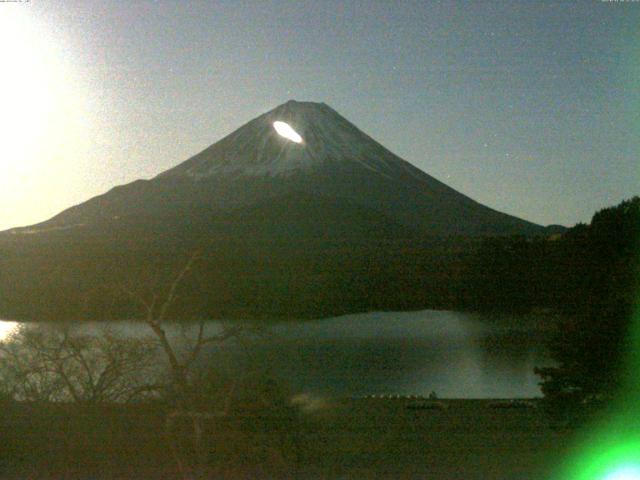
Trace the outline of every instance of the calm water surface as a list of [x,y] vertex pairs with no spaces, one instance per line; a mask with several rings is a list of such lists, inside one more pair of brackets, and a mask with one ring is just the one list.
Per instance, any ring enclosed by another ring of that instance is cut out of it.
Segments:
[[[549,364],[543,345],[545,335],[533,326],[532,318],[514,317],[506,321],[455,312],[425,310],[417,312],[377,312],[295,323],[275,323],[266,328],[268,335],[248,338],[241,342],[231,342],[208,351],[208,360],[213,365],[230,365],[246,369],[258,364],[285,380],[295,392],[331,395],[410,394],[427,395],[434,390],[440,397],[461,398],[503,398],[540,396],[539,379],[533,373],[534,367]],[[147,325],[134,322],[119,322],[109,327],[129,335],[141,336],[150,333]],[[0,339],[19,325],[14,322],[0,322]],[[169,329],[175,340],[185,332],[193,334],[193,327],[182,328],[172,325]],[[98,332],[106,323],[90,322],[80,328]],[[221,328],[221,322],[207,322],[207,331],[214,332]]]

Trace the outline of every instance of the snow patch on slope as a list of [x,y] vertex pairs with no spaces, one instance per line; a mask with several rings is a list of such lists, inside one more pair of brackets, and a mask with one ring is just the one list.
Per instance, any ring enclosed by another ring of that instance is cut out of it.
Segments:
[[[196,179],[203,179],[219,176],[286,176],[319,168],[349,164],[358,166],[391,179],[399,173],[415,175],[410,166],[361,131],[325,104],[290,101],[253,120],[194,157],[161,175],[181,175]],[[280,136],[274,129],[274,122],[284,122],[304,140],[299,144]]]

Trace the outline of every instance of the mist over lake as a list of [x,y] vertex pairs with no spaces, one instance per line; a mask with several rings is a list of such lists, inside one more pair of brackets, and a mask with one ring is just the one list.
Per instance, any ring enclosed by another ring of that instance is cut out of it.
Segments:
[[[535,366],[549,364],[544,347],[545,332],[535,326],[545,320],[534,316],[508,318],[508,322],[493,317],[449,311],[424,310],[415,312],[375,312],[302,322],[273,323],[265,326],[261,335],[252,335],[211,348],[207,353],[206,362],[214,368],[233,369],[249,372],[256,366],[285,381],[294,392],[336,396],[393,395],[427,395],[434,390],[439,397],[458,398],[508,398],[540,396],[539,380],[533,372]],[[135,322],[91,322],[78,324],[76,328],[96,333],[105,327],[133,336],[144,336],[150,333],[146,324]],[[168,327],[169,334],[174,337],[195,335],[195,325],[174,324]],[[211,333],[222,329],[222,321],[208,321],[205,329]],[[2,330],[8,331],[13,322],[2,322]]]

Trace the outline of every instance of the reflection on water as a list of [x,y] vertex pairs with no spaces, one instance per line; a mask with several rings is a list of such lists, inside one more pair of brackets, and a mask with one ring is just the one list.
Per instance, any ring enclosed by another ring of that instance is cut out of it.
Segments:
[[[229,365],[246,370],[255,365],[268,366],[270,371],[286,380],[294,391],[331,395],[414,394],[428,395],[433,390],[441,397],[464,398],[495,398],[540,396],[538,380],[532,368],[548,363],[544,356],[543,335],[521,324],[516,331],[500,327],[479,317],[456,312],[432,311],[417,312],[376,312],[345,316],[323,320],[273,324],[268,327],[268,335],[251,337],[239,342],[232,342],[210,349],[207,359],[213,365]],[[120,322],[109,326],[134,337],[151,333],[144,323]],[[194,326],[173,326],[169,328],[174,339],[194,334]],[[17,327],[16,322],[0,322],[0,335]],[[83,324],[80,328],[96,332],[105,325],[97,322]],[[208,322],[207,328],[211,334],[221,329],[221,322]]]
[[6,321],[0,320],[0,341],[3,341],[7,339],[18,329],[19,323],[14,321]]

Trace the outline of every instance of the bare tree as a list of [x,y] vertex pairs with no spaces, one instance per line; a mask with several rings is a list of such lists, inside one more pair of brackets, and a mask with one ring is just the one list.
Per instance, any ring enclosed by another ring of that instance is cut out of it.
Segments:
[[[186,478],[197,475],[197,470],[201,470],[204,464],[205,454],[203,447],[203,430],[205,421],[226,416],[229,411],[231,399],[235,388],[235,381],[231,386],[222,410],[212,411],[202,408],[197,399],[197,376],[195,367],[204,349],[210,345],[220,344],[232,338],[237,337],[246,329],[238,325],[224,325],[220,331],[214,334],[207,332],[205,319],[198,321],[192,336],[181,345],[167,334],[167,325],[173,322],[166,317],[177,296],[177,290],[201,255],[195,251],[171,281],[165,294],[152,293],[147,300],[132,288],[124,288],[125,293],[141,307],[144,313],[143,321],[148,325],[155,336],[168,363],[171,377],[171,389],[175,394],[176,409],[168,414],[165,426],[165,431],[182,476]],[[196,458],[195,468],[187,469],[180,453],[174,434],[175,423],[179,419],[189,420],[192,427],[192,443]]]
[[38,401],[68,401],[84,403],[128,402],[155,393],[159,385],[152,381],[158,375],[153,361],[155,345],[147,339],[140,339],[121,336],[107,329],[93,333],[82,333],[68,325],[26,325],[0,344],[0,382],[6,394],[17,400]]

